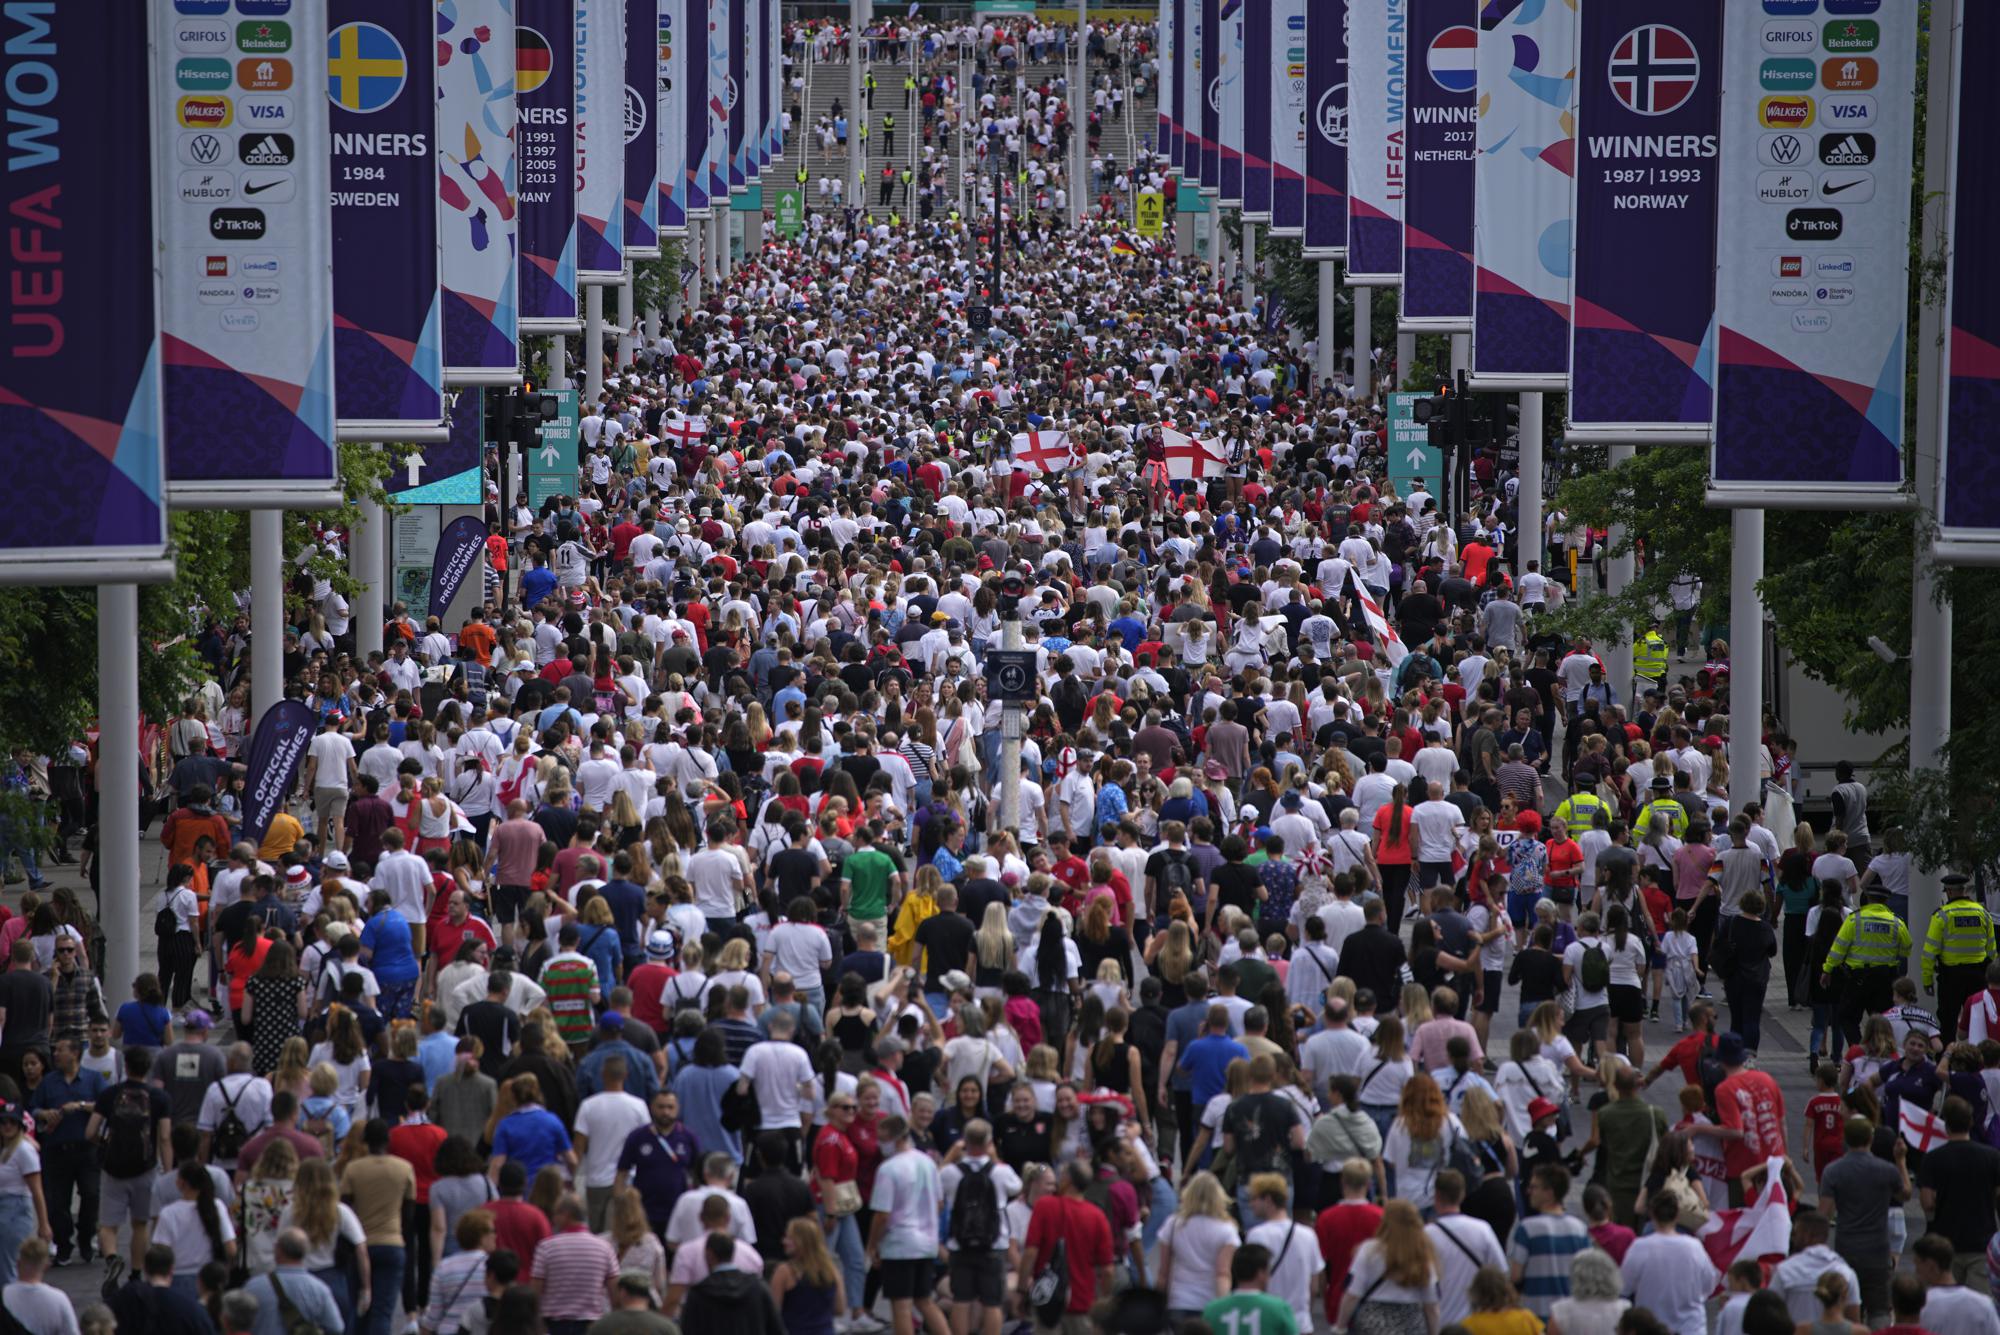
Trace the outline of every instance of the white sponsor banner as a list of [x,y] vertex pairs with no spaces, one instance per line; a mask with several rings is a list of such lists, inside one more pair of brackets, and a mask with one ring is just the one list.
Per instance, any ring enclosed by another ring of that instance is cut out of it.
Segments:
[[622,278],[623,256],[625,0],[577,0],[575,11],[576,59],[576,97],[575,106],[579,284],[614,285]]
[[1521,6],[1497,17],[1482,9],[1477,44],[1477,83],[1481,113],[1475,126],[1474,299],[1471,376],[1475,383],[1497,390],[1560,391],[1567,386],[1569,327],[1569,271],[1574,123],[1570,114],[1577,10],[1561,3]]
[[[154,158],[162,165],[159,246],[162,280],[159,312],[170,502],[179,508],[328,501],[335,493],[330,142],[326,0],[291,0],[280,12],[191,16],[153,5]],[[182,62],[225,63],[229,77],[199,91],[183,91],[179,78]],[[284,129],[251,108],[283,110]],[[273,3],[238,7],[276,12]]]
[[[1273,193],[1273,224],[1270,230],[1273,237],[1298,237],[1302,234],[1306,148],[1306,0],[1272,0],[1271,38],[1272,50],[1270,66],[1274,83],[1271,105],[1271,134]],[[1297,212],[1291,211],[1290,202],[1296,198]],[[1287,202],[1281,210],[1280,198]]]
[[1219,58],[1215,90],[1218,106],[1219,139],[1221,146],[1220,203],[1224,207],[1241,209],[1243,200],[1242,181],[1244,140],[1245,36],[1244,0],[1234,4],[1224,0],[1218,48]]
[[[708,89],[711,120],[707,161],[710,174],[710,201],[712,209],[727,214],[729,193],[729,133],[730,111],[736,95],[730,72],[730,43],[738,38],[729,31],[729,0],[707,0],[709,70]],[[860,112],[849,107],[850,126],[858,128]],[[856,146],[856,129],[850,129],[850,151]]]
[[1717,492],[1777,492],[1759,504],[1781,506],[1809,490],[1822,505],[1828,494],[1872,495],[1902,487],[1910,216],[1918,23],[1914,5],[1867,6],[1845,0],[1808,15],[1773,16],[1762,7],[1726,6],[1717,262],[1717,363],[1712,484]]
[[1400,284],[1402,203],[1404,176],[1404,118],[1408,64],[1406,41],[1407,14],[1404,0],[1381,0],[1349,6],[1348,178],[1350,227],[1346,282],[1356,286],[1396,286]]
[[658,0],[658,87],[655,114],[662,188],[660,222],[662,238],[678,239],[685,238],[688,200],[687,173],[686,99],[687,53],[691,33],[686,20],[686,0]]

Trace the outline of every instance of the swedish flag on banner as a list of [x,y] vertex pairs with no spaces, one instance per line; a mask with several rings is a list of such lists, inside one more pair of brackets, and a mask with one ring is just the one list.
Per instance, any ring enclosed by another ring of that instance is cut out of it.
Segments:
[[351,112],[372,113],[391,105],[401,93],[408,75],[405,53],[394,35],[372,23],[356,22],[343,25],[330,33],[328,52],[329,95],[334,104]]

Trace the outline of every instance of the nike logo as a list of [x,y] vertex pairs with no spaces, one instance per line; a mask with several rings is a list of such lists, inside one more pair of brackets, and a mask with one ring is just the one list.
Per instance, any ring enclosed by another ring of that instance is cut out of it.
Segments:
[[244,184],[243,191],[244,196],[254,196],[282,184],[280,180],[254,185]]
[[[1834,196],[1864,183],[1858,180],[1837,185],[1829,184],[1822,185],[1822,193],[1827,196]],[[250,192],[246,188],[246,193]]]

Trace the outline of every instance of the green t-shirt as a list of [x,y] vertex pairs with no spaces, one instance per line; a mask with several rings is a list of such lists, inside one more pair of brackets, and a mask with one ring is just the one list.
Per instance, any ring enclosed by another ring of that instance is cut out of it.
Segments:
[[1646,1161],[1656,1143],[1668,1133],[1665,1114],[1642,1099],[1612,1099],[1596,1112],[1608,1186],[1615,1190],[1632,1191],[1643,1185]]
[[898,867],[890,856],[878,849],[871,847],[857,852],[844,859],[842,875],[850,884],[849,915],[852,919],[880,921],[887,917],[889,884]]
[[1299,1335],[1296,1320],[1290,1306],[1267,1292],[1243,1291],[1213,1300],[1203,1310],[1202,1317],[1218,1335]]

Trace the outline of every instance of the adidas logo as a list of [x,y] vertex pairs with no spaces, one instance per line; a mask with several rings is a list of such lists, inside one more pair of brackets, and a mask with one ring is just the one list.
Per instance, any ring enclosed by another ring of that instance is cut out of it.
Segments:
[[266,135],[243,147],[241,160],[245,165],[260,166],[278,166],[290,164],[294,157],[289,142],[282,141],[280,136]]
[[1872,164],[1875,154],[1873,135],[1845,134],[1840,136],[1826,136],[1821,145],[1820,158],[1823,165],[1838,166],[1862,166]]

